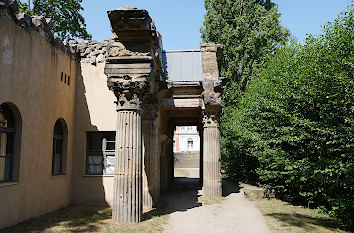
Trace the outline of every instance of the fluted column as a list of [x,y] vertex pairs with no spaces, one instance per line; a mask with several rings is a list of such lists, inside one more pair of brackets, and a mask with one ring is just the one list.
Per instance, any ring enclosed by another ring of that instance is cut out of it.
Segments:
[[[104,72],[107,77],[107,84],[110,90],[114,92],[117,97],[117,109],[118,113],[117,124],[116,151],[116,162],[113,207],[113,220],[123,223],[140,222],[143,210],[143,153],[144,151],[142,129],[148,131],[154,131],[154,126],[150,123],[142,123],[143,106],[156,96],[157,94],[164,85],[160,85],[163,79],[164,75],[162,60],[162,43],[160,34],[157,32],[153,21],[146,10],[130,7],[126,7],[106,12],[111,23],[111,28],[114,35],[113,40],[107,44],[106,49],[107,57]],[[153,144],[154,137],[147,137],[145,141],[147,148],[146,154],[148,163],[144,164],[150,168],[150,154],[154,153],[149,150],[156,150],[149,144]],[[147,202],[151,202],[151,197],[145,195]],[[150,179],[147,174],[146,180]],[[151,132],[147,135],[155,134]]]
[[204,148],[203,144],[204,144],[203,133],[204,129],[203,126],[199,126],[198,129],[200,140],[200,149],[199,154],[200,152],[199,159],[199,179],[201,186],[203,183],[203,146]]
[[203,197],[217,197],[222,196],[222,190],[220,164],[221,157],[220,148],[220,140],[219,121],[219,117],[217,112],[209,112],[205,111],[203,114],[203,177]]
[[142,160],[143,156],[142,151],[142,114],[141,103],[142,97],[132,91],[134,90],[125,90],[124,92],[116,93],[118,99],[117,104],[117,120],[116,143],[116,161],[114,181],[114,192],[112,216],[114,221],[117,221],[121,223],[129,223],[140,222],[142,213]]
[[154,200],[156,200],[154,190],[156,179],[155,179],[157,167],[156,165],[157,155],[156,132],[156,128],[155,121],[157,110],[154,105],[148,104],[144,106],[143,121],[143,137],[144,153],[143,166],[144,170],[143,175],[143,208],[144,212],[151,210],[154,204]]

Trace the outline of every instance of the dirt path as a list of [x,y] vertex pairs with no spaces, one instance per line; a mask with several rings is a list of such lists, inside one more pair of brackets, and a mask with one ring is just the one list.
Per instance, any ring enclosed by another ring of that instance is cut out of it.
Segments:
[[226,232],[239,233],[266,233],[271,232],[266,225],[265,219],[254,205],[254,204],[243,197],[242,191],[237,190],[235,185],[228,181],[223,182],[225,200],[221,201],[221,203],[209,205],[202,205],[197,201],[198,187],[198,179],[193,179],[179,178],[176,183],[173,190],[164,196],[164,201],[167,205],[167,211],[169,214],[169,222],[165,229],[165,233],[194,233],[198,232],[207,233],[222,233]]

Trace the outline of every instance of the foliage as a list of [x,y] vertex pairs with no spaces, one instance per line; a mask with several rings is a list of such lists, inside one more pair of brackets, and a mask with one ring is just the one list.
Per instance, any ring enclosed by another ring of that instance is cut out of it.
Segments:
[[[235,134],[244,132],[233,132],[229,126],[232,123],[230,114],[237,105],[237,101],[242,94],[247,88],[249,82],[254,73],[262,64],[266,55],[273,52],[277,46],[285,43],[289,35],[288,30],[282,27],[279,22],[280,15],[277,10],[277,6],[269,0],[205,0],[205,7],[207,11],[205,16],[204,27],[201,29],[203,42],[209,42],[218,43],[224,45],[223,58],[221,66],[221,75],[228,78],[223,95],[223,100],[225,107],[221,127],[222,163],[223,169],[233,176],[244,181],[249,182],[255,181],[258,175],[252,172],[248,175],[246,171],[254,171],[258,162],[247,154],[249,141],[240,141],[235,139]],[[237,153],[237,159],[234,158]]]
[[[228,172],[246,177],[250,174],[255,174],[259,176],[259,183],[266,187],[274,188],[278,191],[278,195],[286,200],[312,207],[318,207],[330,214],[342,219],[344,223],[352,225],[354,217],[354,201],[353,197],[354,179],[354,166],[353,162],[354,148],[354,106],[353,53],[354,49],[353,18],[353,4],[348,11],[342,14],[333,22],[325,26],[322,35],[315,37],[310,35],[303,46],[291,41],[288,45],[278,48],[274,54],[268,55],[262,68],[256,73],[244,95],[240,98],[238,108],[233,108],[227,127],[234,133],[231,140],[225,143],[230,148],[235,151],[225,161]],[[243,170],[236,165],[240,156],[255,162],[252,171]]]
[[279,15],[276,5],[269,0],[205,0],[205,7],[207,11],[205,15],[205,20],[201,29],[203,42],[209,42],[218,43],[224,45],[224,58],[222,66],[222,76],[229,78],[228,87],[224,95],[224,100],[227,105],[233,105],[237,99],[238,94],[245,90],[253,73],[261,64],[265,55],[272,52],[279,43],[284,43],[289,35],[288,30],[282,27],[279,22],[280,13]]
[[42,15],[48,18],[52,18],[54,22],[53,31],[56,34],[62,39],[82,38],[83,39],[91,39],[92,35],[87,33],[85,21],[83,17],[79,12],[83,9],[81,5],[82,0],[33,0],[33,8],[31,9],[27,3],[23,3],[19,1],[19,11],[32,15]]

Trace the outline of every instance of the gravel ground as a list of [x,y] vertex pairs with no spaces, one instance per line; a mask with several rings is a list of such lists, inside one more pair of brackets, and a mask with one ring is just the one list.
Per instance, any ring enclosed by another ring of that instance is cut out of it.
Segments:
[[201,192],[198,179],[188,178],[175,178],[175,184],[171,191],[164,196],[163,200],[167,205],[167,211],[169,215],[169,220],[164,232],[169,233],[195,233],[199,232],[206,233],[253,233],[266,233],[271,232],[267,227],[265,219],[253,203],[244,198],[242,190],[238,190],[237,186],[228,180],[223,180],[223,191],[225,198],[218,201],[211,205],[205,204],[201,204],[200,200]]

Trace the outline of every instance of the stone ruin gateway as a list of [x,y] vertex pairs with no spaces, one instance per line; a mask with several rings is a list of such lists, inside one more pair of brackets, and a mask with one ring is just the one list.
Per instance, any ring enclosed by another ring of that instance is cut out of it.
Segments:
[[173,134],[176,126],[197,126],[200,138],[200,180],[202,184],[202,194],[205,198],[222,196],[220,165],[220,138],[219,126],[222,109],[221,103],[222,79],[219,74],[219,64],[222,54],[221,46],[213,44],[202,44],[199,50],[177,51],[163,51],[162,39],[147,11],[131,7],[122,8],[107,12],[114,37],[103,41],[63,41],[51,33],[53,21],[42,16],[32,16],[18,12],[17,0],[0,0],[0,198],[1,202],[0,229],[53,211],[71,205],[107,205],[113,208],[113,220],[123,223],[141,222],[142,213],[150,211],[160,199],[160,194],[167,191],[174,178]]
[[[201,153],[203,171],[201,175],[203,182],[203,197],[217,197],[222,195],[220,164],[220,134],[219,129],[220,115],[222,110],[221,105],[222,80],[219,76],[218,60],[221,55],[221,47],[213,44],[201,44],[201,65],[202,80],[194,81],[184,77],[179,81],[171,81],[167,79],[169,75],[165,69],[166,55],[163,51],[161,37],[147,11],[131,7],[127,7],[107,12],[115,39],[107,45],[107,58],[104,72],[107,76],[109,89],[114,92],[117,99],[116,165],[114,176],[114,187],[113,220],[120,222],[140,222],[143,210],[150,210],[159,198],[160,188],[158,184],[161,176],[166,174],[159,174],[157,167],[166,165],[166,161],[158,161],[157,145],[159,140],[171,140],[175,126],[180,125],[198,125],[202,143]],[[156,129],[158,116],[160,121],[168,122],[169,135],[159,135]],[[173,153],[171,145],[168,153]]]

